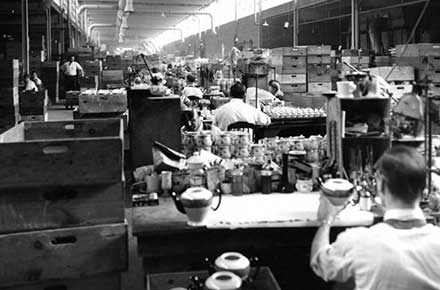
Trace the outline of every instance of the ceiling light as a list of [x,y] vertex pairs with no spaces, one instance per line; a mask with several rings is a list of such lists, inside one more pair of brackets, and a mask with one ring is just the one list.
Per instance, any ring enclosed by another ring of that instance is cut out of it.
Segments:
[[289,27],[289,23],[287,20],[284,24],[284,28],[287,29]]
[[269,25],[266,20],[265,21],[265,22],[261,25],[265,27],[269,26]]
[[124,10],[125,13],[133,13],[134,11],[132,0],[127,0],[126,3]]
[[161,14],[162,17],[166,17],[165,13],[163,11]]

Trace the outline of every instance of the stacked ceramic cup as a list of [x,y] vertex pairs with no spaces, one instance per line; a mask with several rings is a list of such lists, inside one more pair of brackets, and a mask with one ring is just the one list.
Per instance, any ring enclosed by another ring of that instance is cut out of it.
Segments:
[[212,136],[210,132],[208,131],[201,131],[196,137],[196,144],[198,149],[201,149],[212,152],[212,144],[213,146]]
[[184,151],[184,154],[188,157],[192,156],[195,151],[196,151],[197,147],[196,141],[196,137],[198,134],[198,132],[192,132],[188,131],[190,132],[184,132],[182,138],[183,147]]
[[231,147],[232,143],[231,134],[226,132],[223,132],[225,133],[220,134],[216,142],[217,155],[224,159],[230,159],[232,156]]
[[240,158],[247,158],[250,156],[249,147],[251,142],[250,141],[250,137],[248,132],[242,131],[238,131],[234,132],[231,132],[232,142],[232,143],[234,147],[234,153],[235,157]]

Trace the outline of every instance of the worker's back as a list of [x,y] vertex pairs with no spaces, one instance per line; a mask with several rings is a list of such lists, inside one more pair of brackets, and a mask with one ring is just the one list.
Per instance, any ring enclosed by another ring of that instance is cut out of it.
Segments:
[[342,235],[350,233],[337,239],[351,239],[352,247],[344,256],[350,255],[349,261],[353,264],[347,268],[352,271],[355,278],[356,289],[363,290],[372,289],[395,290],[414,290],[440,289],[440,229],[430,224],[412,229],[397,229],[386,223],[381,223],[369,228],[359,228],[350,230]]

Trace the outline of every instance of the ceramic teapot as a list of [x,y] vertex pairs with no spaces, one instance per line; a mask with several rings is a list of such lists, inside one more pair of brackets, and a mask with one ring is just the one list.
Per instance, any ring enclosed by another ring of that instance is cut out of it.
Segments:
[[211,210],[217,210],[221,203],[221,194],[218,190],[219,197],[217,206],[215,208],[211,208],[213,201],[214,194],[205,188],[201,187],[191,187],[181,194],[180,199],[174,191],[170,194],[175,204],[178,211],[182,213],[187,215],[188,221],[188,225],[193,226],[203,226],[207,216]]
[[324,196],[329,199],[331,203],[337,206],[343,205],[351,195],[354,189],[354,185],[348,181],[344,179],[338,178],[331,178],[323,183],[319,178],[318,181],[320,184],[321,191]]

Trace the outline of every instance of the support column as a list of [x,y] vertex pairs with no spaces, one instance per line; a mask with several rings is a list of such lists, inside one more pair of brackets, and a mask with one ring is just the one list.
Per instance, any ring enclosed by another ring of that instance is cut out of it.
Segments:
[[67,0],[67,22],[68,42],[67,44],[69,48],[74,47],[74,43],[72,43],[72,26],[70,14],[71,14],[71,0]]
[[299,17],[299,13],[298,9],[297,0],[293,0],[293,24],[292,22],[293,28],[293,46],[298,46],[298,33]]
[[46,9],[46,48],[47,60],[49,60],[49,62],[52,58],[52,24],[51,13],[51,9],[50,7]]
[[359,49],[359,0],[352,0],[351,3],[351,31],[351,49]]
[[60,18],[59,16],[60,34],[60,40],[59,44],[60,44],[59,54],[63,54],[65,50],[65,39],[64,22],[64,18],[63,13],[64,15],[64,9],[61,9]]
[[22,48],[22,56],[23,72],[25,73],[29,73],[29,25],[28,4],[28,0],[21,0],[21,16]]

